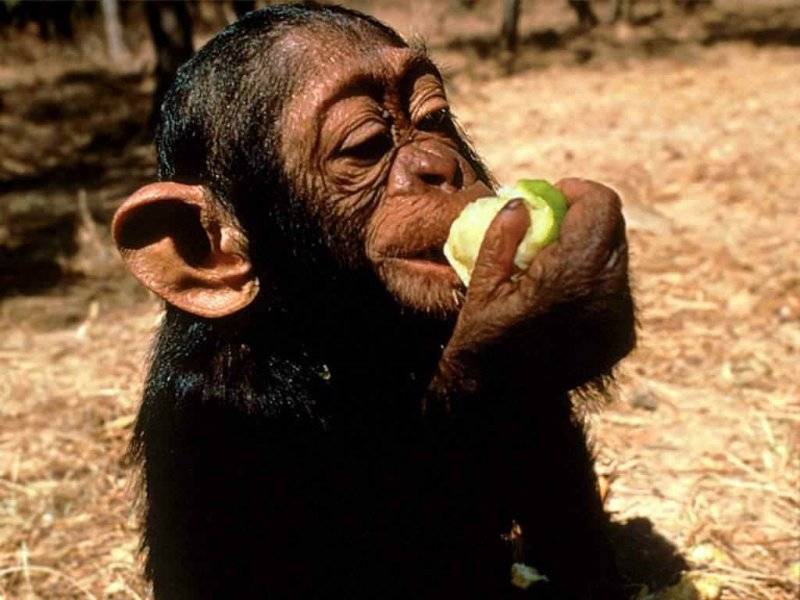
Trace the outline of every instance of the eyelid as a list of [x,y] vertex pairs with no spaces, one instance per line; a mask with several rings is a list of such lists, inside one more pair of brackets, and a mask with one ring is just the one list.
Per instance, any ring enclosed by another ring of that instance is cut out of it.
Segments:
[[438,129],[444,125],[444,123],[450,119],[450,106],[446,103],[431,106],[431,107],[423,112],[413,121],[413,125],[416,129],[425,130],[430,130],[430,124],[427,123],[430,118],[435,117],[437,122],[433,123],[433,128]]
[[348,135],[347,134],[337,148],[337,152],[341,152],[356,147],[372,138],[373,136],[388,132],[388,125],[375,117],[371,117],[362,123],[355,126]]
[[432,94],[418,102],[411,114],[412,123],[415,127],[426,118],[432,114],[442,110],[449,111],[450,107],[448,101],[442,92],[437,94]]

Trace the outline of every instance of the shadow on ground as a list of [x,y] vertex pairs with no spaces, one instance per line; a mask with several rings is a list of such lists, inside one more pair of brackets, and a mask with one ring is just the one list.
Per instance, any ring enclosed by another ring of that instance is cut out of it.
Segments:
[[689,569],[689,565],[673,544],[663,536],[654,530],[652,522],[648,518],[639,517],[620,523],[610,523],[610,535],[615,551],[619,567],[624,580],[631,586],[633,594],[644,585],[651,590],[661,589],[677,582],[682,572]]

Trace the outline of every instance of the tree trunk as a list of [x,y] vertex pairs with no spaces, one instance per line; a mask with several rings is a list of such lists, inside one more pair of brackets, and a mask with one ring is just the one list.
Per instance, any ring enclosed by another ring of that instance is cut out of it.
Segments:
[[568,3],[578,16],[579,23],[582,27],[591,28],[596,26],[599,21],[592,8],[589,0],[568,0]]
[[193,55],[192,30],[191,18],[184,1],[169,0],[144,2],[148,22],[156,54],[156,87],[153,99],[153,108],[151,116],[151,125],[157,121],[161,103],[166,92],[169,88],[179,67]]
[[632,23],[633,19],[633,0],[613,0],[613,7],[612,22],[617,22],[621,18],[628,23]]
[[518,24],[520,9],[520,0],[504,0],[503,9],[503,17],[501,33],[501,44],[503,49],[512,53],[516,51],[518,39]]
[[118,64],[122,62],[126,54],[126,50],[122,35],[122,30],[119,13],[119,5],[118,0],[101,0],[105,32],[109,57],[111,61]]
[[255,0],[233,0],[233,8],[237,18],[240,18],[249,12],[255,10],[256,6]]

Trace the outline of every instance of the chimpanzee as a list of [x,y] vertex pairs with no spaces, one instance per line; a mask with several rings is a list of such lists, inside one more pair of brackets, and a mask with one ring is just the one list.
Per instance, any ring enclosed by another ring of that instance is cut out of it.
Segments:
[[[156,343],[130,453],[143,466],[145,567],[158,599],[251,598],[623,598],[584,432],[568,391],[601,387],[615,365],[634,345],[633,309],[627,278],[627,249],[619,199],[609,188],[572,178],[558,183],[570,203],[559,240],[542,251],[528,270],[516,273],[512,256],[530,221],[519,200],[511,200],[491,224],[466,293],[441,253],[451,223],[467,203],[492,193],[495,184],[451,116],[440,73],[424,52],[372,17],[344,8],[307,3],[263,8],[247,15],[221,32],[181,68],[163,104],[157,139],[160,182],[143,187],[124,202],[112,222],[115,239],[132,274],[166,301],[166,312]],[[524,590],[510,582],[513,562],[534,567],[548,578]]]

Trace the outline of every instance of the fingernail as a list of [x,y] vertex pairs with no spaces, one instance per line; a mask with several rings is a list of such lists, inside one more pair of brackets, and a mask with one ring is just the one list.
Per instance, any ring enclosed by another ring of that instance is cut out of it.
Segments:
[[506,204],[503,208],[503,210],[507,210],[509,211],[513,210],[517,207],[523,202],[523,198],[514,198],[509,201]]

